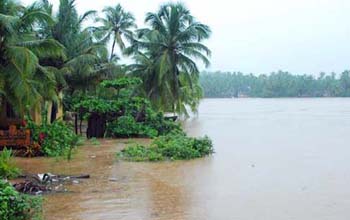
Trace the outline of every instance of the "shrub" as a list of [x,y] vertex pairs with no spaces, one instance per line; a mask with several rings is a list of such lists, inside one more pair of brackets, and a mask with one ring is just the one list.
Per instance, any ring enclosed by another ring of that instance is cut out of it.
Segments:
[[[50,156],[60,156],[64,155],[74,147],[78,141],[78,138],[72,130],[72,129],[67,126],[64,122],[60,121],[56,121],[51,124],[46,126],[41,129],[41,132],[38,137],[42,139],[42,149],[45,155]],[[39,136],[42,135],[42,137]]]
[[109,123],[107,127],[107,136],[112,137],[149,137],[151,138],[163,135],[166,135],[170,133],[179,133],[184,134],[184,133],[179,123],[164,119],[164,115],[161,113],[156,113],[152,111],[154,110],[149,110],[149,111],[144,122],[137,122],[133,116],[129,115],[119,117],[118,119]]
[[21,194],[14,189],[10,184],[0,179],[0,219],[5,220],[18,220],[41,219],[42,201],[41,197],[37,197]]
[[182,133],[173,133],[155,138],[150,147],[147,147],[139,145],[133,145],[126,148],[117,154],[118,157],[126,160],[138,162],[143,161],[152,161],[175,160],[186,160],[203,157],[214,153],[212,141],[206,136],[203,138],[195,138],[189,137]]
[[62,156],[68,154],[76,145],[79,140],[79,138],[73,131],[65,122],[61,121],[55,121],[51,124],[44,123],[41,125],[36,125],[34,122],[28,123],[28,125],[32,132],[34,141],[38,142],[41,146],[42,153],[47,156],[52,157]]
[[154,112],[151,110],[149,110],[146,119],[145,124],[150,127],[158,131],[158,135],[166,135],[170,133],[171,132],[178,132],[182,133],[183,132],[181,127],[180,124],[170,120],[166,120],[164,117],[163,113],[159,112],[158,113]]
[[12,151],[5,148],[1,153],[0,151],[0,178],[5,179],[12,178],[16,178],[20,173],[20,172],[19,168],[17,168],[12,159]]
[[154,129],[149,126],[148,126],[143,123],[137,123],[133,116],[121,116],[116,120],[108,124],[107,131],[107,136],[116,137],[156,137],[158,134],[157,130]]

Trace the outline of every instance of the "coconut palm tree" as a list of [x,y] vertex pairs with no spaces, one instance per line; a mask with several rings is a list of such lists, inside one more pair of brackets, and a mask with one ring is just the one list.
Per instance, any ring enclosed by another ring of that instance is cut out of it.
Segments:
[[98,27],[97,29],[101,38],[104,42],[108,42],[112,39],[112,45],[110,57],[111,62],[115,56],[115,48],[117,44],[122,52],[123,52],[125,48],[125,39],[131,41],[133,38],[133,33],[131,29],[136,28],[135,19],[133,15],[129,12],[125,11],[119,3],[116,7],[106,7],[103,11],[106,17],[102,18],[97,18],[96,21],[102,23],[102,26]]
[[192,109],[196,109],[201,93],[198,86],[199,70],[196,61],[201,61],[208,67],[210,63],[208,58],[212,52],[201,42],[210,37],[211,31],[209,27],[199,22],[193,17],[188,9],[182,3],[169,3],[160,7],[158,13],[148,13],[146,17],[145,22],[151,27],[138,30],[138,36],[133,45],[125,51],[129,54],[134,54],[139,69],[143,63],[139,61],[140,55],[139,51],[145,51],[144,55],[151,61],[147,68],[152,70],[145,71],[141,76],[144,82],[153,82],[144,84],[144,89],[154,105],[166,111],[172,111],[182,113],[187,113],[183,105],[190,105]]
[[100,80],[112,76],[118,67],[109,62],[108,51],[105,42],[96,40],[94,31],[95,31],[94,27],[89,27],[83,28],[84,22],[91,18],[95,18],[96,11],[88,11],[80,16],[76,9],[75,0],[60,0],[59,10],[57,14],[53,14],[52,9],[52,5],[46,0],[42,0],[45,9],[54,19],[54,25],[43,27],[43,34],[52,37],[65,46],[67,55],[67,60],[48,60],[47,62],[54,66],[58,77],[63,75],[66,82],[66,90],[70,96],[76,91],[85,92],[89,90],[93,90]]
[[40,4],[35,3],[28,7],[25,7],[12,0],[3,0],[0,4],[0,33],[2,33],[0,39],[0,90],[3,96],[13,107],[19,114],[23,115],[27,107],[32,108],[38,105],[40,101],[53,99],[56,95],[55,88],[56,83],[54,74],[50,72],[48,67],[40,63],[41,60],[50,58],[54,59],[64,57],[63,46],[52,38],[47,38],[41,37],[36,34],[36,27],[41,23],[52,24],[52,19],[46,12],[42,10]]

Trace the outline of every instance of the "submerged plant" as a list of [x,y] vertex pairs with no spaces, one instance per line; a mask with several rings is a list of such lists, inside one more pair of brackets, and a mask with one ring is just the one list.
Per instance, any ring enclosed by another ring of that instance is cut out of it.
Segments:
[[153,161],[176,160],[186,160],[198,158],[207,156],[214,153],[212,141],[206,136],[203,138],[195,138],[189,137],[182,133],[172,133],[167,135],[158,137],[153,141],[149,147],[143,146],[138,144],[129,146],[116,155],[117,157],[125,160],[138,162],[143,161]]
[[100,144],[100,143],[97,138],[91,138],[91,140],[90,140],[92,145],[97,146],[101,145]]

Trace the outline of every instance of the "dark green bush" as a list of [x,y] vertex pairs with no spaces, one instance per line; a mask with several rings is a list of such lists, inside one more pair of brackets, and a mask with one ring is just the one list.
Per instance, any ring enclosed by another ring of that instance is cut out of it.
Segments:
[[41,219],[42,209],[42,201],[41,197],[37,197],[21,194],[14,189],[10,184],[0,179],[0,219],[3,220],[31,220],[29,219],[36,220]]
[[133,116],[129,115],[120,117],[116,120],[109,123],[107,127],[107,137],[149,137],[151,138],[163,135],[166,135],[170,133],[179,133],[183,134],[184,133],[179,123],[168,120],[165,119],[163,113],[157,113],[150,109],[146,110],[148,111],[143,122],[137,122]]
[[213,148],[212,141],[206,136],[203,138],[195,138],[189,137],[182,133],[170,133],[170,134],[156,138],[155,138],[150,147],[140,146],[142,145],[137,145],[129,146],[116,155],[122,159],[138,162],[143,161],[152,161],[175,160],[187,160],[207,156],[213,153]]
[[16,178],[20,173],[20,169],[18,168],[17,167],[12,160],[12,151],[5,148],[1,153],[0,151],[0,178],[3,179],[9,179]]
[[164,117],[163,113],[159,112],[154,112],[153,110],[149,110],[146,117],[145,124],[153,128],[158,131],[158,135],[166,135],[172,132],[177,132],[181,133],[183,132],[181,127],[180,124],[170,120],[166,120]]
[[155,137],[158,135],[158,131],[148,126],[143,123],[137,123],[133,116],[121,116],[116,120],[108,124],[107,129],[107,136],[114,137]]

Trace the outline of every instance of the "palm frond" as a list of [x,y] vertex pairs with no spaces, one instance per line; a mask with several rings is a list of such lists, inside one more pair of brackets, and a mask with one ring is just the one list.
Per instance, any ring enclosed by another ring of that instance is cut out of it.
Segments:
[[80,24],[87,20],[87,19],[91,19],[96,17],[97,13],[97,11],[95,10],[91,10],[86,12],[81,16],[80,15],[79,22]]
[[55,40],[53,39],[44,39],[42,40],[37,40],[21,42],[20,42],[16,45],[19,46],[25,47],[32,51],[39,59],[50,58],[61,58],[66,59],[66,56],[64,52],[64,46]]

